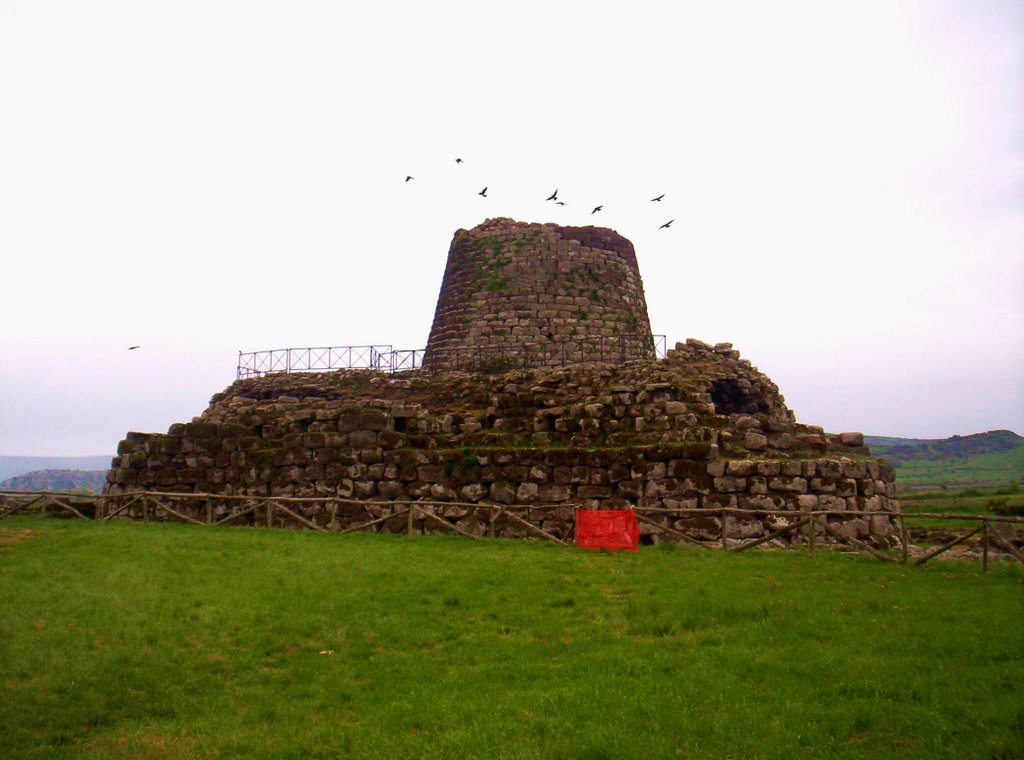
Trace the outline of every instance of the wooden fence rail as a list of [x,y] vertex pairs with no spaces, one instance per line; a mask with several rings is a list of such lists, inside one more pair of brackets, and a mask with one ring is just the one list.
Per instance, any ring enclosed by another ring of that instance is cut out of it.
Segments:
[[[367,501],[328,496],[296,497],[138,491],[104,495],[83,493],[0,490],[0,519],[17,513],[36,512],[42,515],[62,512],[74,518],[107,521],[118,517],[144,520],[168,517],[199,526],[225,525],[246,517],[253,526],[261,522],[268,527],[293,523],[315,531],[345,533],[375,529],[390,522],[393,528],[402,526],[407,534],[415,532],[416,518],[473,540],[496,536],[496,523],[502,519],[535,536],[565,547],[567,541],[521,516],[580,507],[574,503],[540,505],[418,501]],[[845,545],[888,562],[908,563],[911,555],[906,521],[938,519],[976,524],[965,534],[956,536],[914,558],[914,565],[921,565],[980,534],[982,566],[987,572],[992,546],[1000,548],[1024,566],[1024,556],[1011,540],[993,530],[993,525],[1024,526],[1024,517],[935,513],[893,513],[876,511],[796,510],[757,510],[729,507],[708,509],[637,507],[637,520],[656,536],[664,535],[696,546],[742,552],[787,535],[802,535],[808,552],[814,555],[819,540],[829,536],[837,545]],[[880,516],[896,521],[900,552],[895,557],[888,549],[839,531],[827,518],[868,518]],[[716,540],[704,540],[687,533],[685,528],[659,522],[656,518],[683,518],[688,516],[717,517],[721,533]],[[777,524],[764,535],[750,539],[731,536],[729,519],[772,518]],[[487,520],[475,532],[450,521],[445,511],[486,510]],[[323,525],[300,510],[320,505],[331,519]],[[363,514],[351,524],[343,525],[338,516],[341,509]]]

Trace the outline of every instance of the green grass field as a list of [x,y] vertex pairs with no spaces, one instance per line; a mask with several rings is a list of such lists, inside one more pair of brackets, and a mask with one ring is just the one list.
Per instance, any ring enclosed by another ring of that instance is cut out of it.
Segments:
[[4,757],[425,757],[450,758],[785,757],[1024,757],[1024,575],[1018,567],[998,562],[986,576],[977,564],[939,563],[907,569],[862,556],[753,551],[740,555],[663,546],[634,553],[591,553],[525,541],[475,542],[448,536],[329,535],[256,529],[102,523],[22,517],[0,521],[0,754]]
[[[956,490],[916,492],[900,495],[901,510],[905,514],[928,513],[980,515],[1024,516],[1024,494],[1019,486],[1013,485],[996,488],[971,488]],[[967,530],[976,527],[976,523],[971,522],[924,518],[907,522],[910,526],[940,527]],[[1020,525],[1015,529],[1020,530],[1024,525]]]
[[958,459],[915,459],[894,463],[897,473],[897,484],[903,493],[919,489],[983,487],[999,486],[1009,483],[1020,483],[1024,475],[1024,445],[1007,451],[992,452]]

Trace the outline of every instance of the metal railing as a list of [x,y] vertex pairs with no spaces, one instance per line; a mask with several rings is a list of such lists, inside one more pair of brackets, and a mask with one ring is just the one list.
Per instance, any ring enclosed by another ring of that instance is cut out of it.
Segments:
[[666,353],[666,335],[630,335],[580,337],[549,343],[506,345],[501,344],[433,349],[395,349],[389,344],[295,348],[285,348],[251,352],[238,352],[237,378],[242,379],[280,373],[353,369],[367,369],[392,373],[420,369],[429,370],[503,371],[597,361],[623,361],[631,359],[664,358]]

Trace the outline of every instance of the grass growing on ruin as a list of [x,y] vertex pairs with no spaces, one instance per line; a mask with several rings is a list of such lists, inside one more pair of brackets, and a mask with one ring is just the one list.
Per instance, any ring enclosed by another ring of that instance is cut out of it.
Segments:
[[25,517],[0,521],[0,744],[6,757],[415,757],[1009,757],[1024,754],[1024,574],[1001,562],[985,577],[977,564],[938,563],[915,569],[891,566],[868,557],[784,552],[731,555],[698,549],[648,548],[638,553],[591,553],[525,541],[471,542],[461,538],[322,534],[173,525],[100,524]]

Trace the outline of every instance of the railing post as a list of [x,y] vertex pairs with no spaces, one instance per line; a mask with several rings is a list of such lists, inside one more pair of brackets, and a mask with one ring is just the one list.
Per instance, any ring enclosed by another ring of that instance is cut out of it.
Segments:
[[728,533],[726,509],[723,507],[720,512],[721,544],[723,550],[727,550]]
[[815,552],[816,532],[815,517],[813,511],[808,514],[809,520],[808,529],[809,533],[808,544],[809,555],[814,556]]
[[989,522],[985,519],[982,524],[982,558],[983,572],[988,573],[989,549]]

